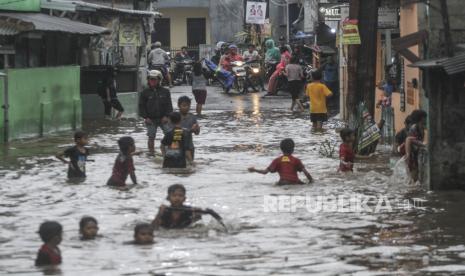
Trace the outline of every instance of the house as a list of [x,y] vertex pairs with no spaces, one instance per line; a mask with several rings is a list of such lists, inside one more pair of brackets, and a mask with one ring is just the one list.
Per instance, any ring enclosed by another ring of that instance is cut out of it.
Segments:
[[7,5],[0,4],[0,68],[3,72],[4,76],[0,78],[0,105],[4,107],[0,115],[0,129],[1,143],[16,139],[41,136],[54,132],[79,128],[81,124],[80,69],[79,65],[79,48],[90,40],[108,32],[107,28],[74,21],[64,17],[59,17],[38,13],[39,0],[28,0],[30,1],[11,2]]
[[150,34],[153,30],[154,17],[159,17],[161,13],[155,12],[150,1],[145,0],[135,1],[131,0],[113,1],[94,0],[90,1],[55,0],[41,0],[42,11],[59,16],[71,18],[76,21],[87,22],[106,28],[111,31],[106,35],[92,38],[84,45],[80,47],[81,83],[81,95],[83,103],[83,118],[103,118],[103,106],[97,94],[97,83],[102,79],[104,71],[109,67],[116,67],[118,73],[116,77],[118,97],[125,109],[125,116],[137,116],[137,109],[138,93],[146,83],[146,60],[151,40]]

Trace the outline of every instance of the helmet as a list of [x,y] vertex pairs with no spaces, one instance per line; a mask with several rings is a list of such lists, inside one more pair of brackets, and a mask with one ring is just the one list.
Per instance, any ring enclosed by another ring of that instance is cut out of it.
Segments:
[[223,46],[225,43],[226,42],[220,41],[216,44],[216,50],[220,50]]
[[158,41],[154,43],[154,46],[157,47],[161,47],[162,46],[161,42]]
[[148,78],[157,78],[161,80],[163,79],[163,73],[158,70],[150,70],[148,74]]
[[229,47],[229,49],[237,49],[238,48],[235,44],[231,44]]

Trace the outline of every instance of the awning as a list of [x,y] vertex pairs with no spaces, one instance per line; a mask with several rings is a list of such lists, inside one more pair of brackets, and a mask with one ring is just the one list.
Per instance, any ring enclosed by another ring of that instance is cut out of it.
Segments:
[[118,13],[122,14],[135,15],[145,17],[160,17],[163,15],[158,12],[142,10],[135,10],[127,9],[115,8],[108,6],[91,3],[81,1],[65,0],[41,0],[41,8],[46,9],[64,11],[74,12],[85,11],[89,12],[104,11],[112,13]]
[[24,32],[40,31],[49,32],[59,32],[76,34],[87,35],[94,35],[111,32],[107,29],[102,27],[71,20],[66,18],[56,17],[40,13],[0,13],[0,35],[15,35]]
[[453,57],[440,58],[436,59],[424,60],[409,65],[409,67],[414,67],[424,69],[443,68],[449,76],[458,73],[465,72],[465,52],[463,52],[458,54]]

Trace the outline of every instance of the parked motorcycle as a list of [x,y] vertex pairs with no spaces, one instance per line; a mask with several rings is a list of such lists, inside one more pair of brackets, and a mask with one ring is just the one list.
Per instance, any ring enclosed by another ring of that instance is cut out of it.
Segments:
[[182,70],[177,77],[177,83],[181,83],[179,84],[185,83],[189,85],[192,85],[192,81],[193,67],[194,62],[192,59],[188,58],[181,61],[177,61],[176,63],[176,67],[178,68],[182,68]]

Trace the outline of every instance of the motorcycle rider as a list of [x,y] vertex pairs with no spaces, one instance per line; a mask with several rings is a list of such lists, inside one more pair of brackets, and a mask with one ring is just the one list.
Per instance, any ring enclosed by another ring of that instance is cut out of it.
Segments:
[[278,78],[289,63],[290,61],[291,55],[288,50],[287,47],[281,47],[280,49],[281,55],[281,59],[280,63],[276,66],[276,70],[275,71],[270,78],[268,85],[268,96],[272,95],[276,95],[278,91],[277,90]]
[[228,47],[229,50],[224,58],[222,58],[221,65],[223,68],[223,69],[231,72],[232,70],[232,63],[236,61],[243,61],[243,57],[239,54],[238,53],[238,49],[236,45],[233,44]]
[[247,62],[257,61],[258,62],[260,58],[259,54],[254,44],[249,44],[248,49],[248,51],[245,51],[243,55],[244,61]]
[[[248,51],[245,51],[243,55],[245,63],[246,62],[255,62],[259,63],[261,57],[260,56],[254,44],[249,44]],[[265,90],[263,78],[261,75],[258,78],[260,86],[262,91],[266,91]]]
[[267,48],[265,55],[265,65],[267,68],[271,66],[271,70],[268,70],[269,72],[266,77],[268,78],[272,76],[270,75],[275,71],[277,63],[279,63],[281,57],[279,48],[276,47],[273,39],[269,39],[265,42],[266,50]]
[[153,44],[153,48],[150,52],[148,57],[149,69],[150,70],[154,69],[154,67],[158,67],[162,68],[162,72],[163,74],[167,79],[169,83],[169,86],[172,87],[172,80],[169,71],[169,66],[170,58],[166,51],[164,51],[161,47],[161,42],[158,41]]
[[181,74],[184,73],[184,69],[185,65],[182,63],[186,60],[193,60],[189,55],[186,45],[181,48],[181,51],[176,54],[175,59],[176,66],[175,69],[175,79],[177,79],[181,76],[182,79],[182,75]]

